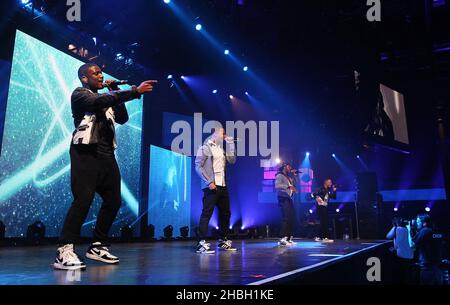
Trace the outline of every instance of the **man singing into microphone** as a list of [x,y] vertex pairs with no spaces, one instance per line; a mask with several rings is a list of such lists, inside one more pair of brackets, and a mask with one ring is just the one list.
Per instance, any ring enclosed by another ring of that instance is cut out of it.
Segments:
[[[112,80],[107,80],[104,85],[102,71],[96,64],[88,63],[81,66],[78,71],[78,76],[83,86],[75,89],[71,97],[71,107],[76,129],[73,134],[70,149],[71,171],[71,188],[74,199],[65,219],[60,239],[60,243],[53,268],[67,270],[85,269],[86,265],[78,257],[74,250],[74,243],[79,241],[81,228],[87,216],[95,194],[99,194],[103,201],[96,220],[96,224],[93,234],[93,242],[87,250],[86,257],[95,260],[111,264],[119,263],[119,258],[110,253],[107,245],[108,233],[118,212],[121,205],[121,178],[119,168],[115,158],[114,151],[117,146],[115,136],[115,123],[124,124],[128,121],[128,114],[124,103],[131,100],[140,98],[141,95],[152,91],[155,81],[144,81],[138,87],[134,86],[129,90],[120,90]],[[100,95],[98,91],[106,86],[111,91]]]
[[282,214],[282,218],[281,233],[280,231],[281,238],[278,243],[280,247],[291,246],[295,244],[293,240],[293,235],[295,216],[295,211],[292,196],[297,192],[294,180],[292,176],[295,172],[292,167],[289,163],[283,163],[276,174],[275,187],[277,191],[278,203],[281,209]]
[[[236,160],[235,147],[233,138],[226,136],[224,128],[218,128],[212,134],[198,150],[196,155],[195,164],[196,173],[201,177],[201,185],[203,192],[203,207],[199,224],[199,240],[196,252],[202,254],[212,254],[216,252],[210,248],[210,244],[205,241],[208,234],[208,225],[216,205],[219,210],[219,230],[220,238],[218,242],[218,248],[227,251],[237,251],[232,246],[232,241],[227,239],[227,233],[229,228],[231,215],[228,189],[226,181],[226,163],[235,164]],[[225,139],[227,147],[226,152],[221,146]]]
[[314,198],[317,204],[317,210],[319,218],[320,224],[320,236],[315,238],[315,241],[319,242],[330,243],[335,241],[328,238],[328,212],[327,207],[330,199],[336,199],[336,194],[337,188],[333,184],[332,180],[329,178],[324,181],[323,186],[316,191],[316,192],[311,194],[311,197]]

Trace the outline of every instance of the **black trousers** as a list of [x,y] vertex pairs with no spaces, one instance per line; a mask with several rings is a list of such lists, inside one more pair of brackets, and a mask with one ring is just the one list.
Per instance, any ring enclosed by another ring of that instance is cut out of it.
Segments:
[[413,264],[413,259],[407,259],[396,256],[395,257],[393,269],[393,274],[394,284],[412,284],[411,275],[411,268]]
[[281,229],[280,233],[281,237],[288,237],[293,236],[294,221],[295,213],[295,212],[292,199],[288,197],[278,197],[278,202],[281,209],[282,217]]
[[327,206],[325,206],[317,205],[317,210],[320,223],[320,228],[319,237],[322,238],[329,238],[328,233],[328,211]]
[[423,285],[442,285],[443,283],[443,279],[442,270],[437,267],[439,266],[428,266],[426,267],[421,267],[420,272],[420,284]]
[[231,213],[229,195],[227,187],[216,186],[218,187],[214,190],[211,190],[208,188],[203,189],[203,207],[200,219],[199,226],[199,239],[201,240],[205,239],[208,235],[208,228],[209,222],[213,214],[215,206],[217,206],[219,210],[219,237],[223,239],[227,238],[230,222]]
[[61,235],[60,242],[65,244],[70,243],[75,243],[79,241],[81,228],[87,216],[96,192],[99,194],[103,201],[96,220],[96,225],[93,234],[93,242],[99,242],[106,243],[108,239],[108,233],[121,206],[121,178],[119,169],[114,155],[107,155],[97,154],[95,146],[80,146],[72,145],[70,149],[71,169],[71,188],[74,200],[66,216]]

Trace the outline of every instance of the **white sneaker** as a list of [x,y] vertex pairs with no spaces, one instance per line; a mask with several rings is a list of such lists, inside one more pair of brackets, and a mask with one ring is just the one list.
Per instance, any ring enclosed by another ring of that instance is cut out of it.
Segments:
[[73,244],[67,244],[63,246],[58,248],[56,258],[54,263],[53,266],[55,269],[66,270],[72,270],[85,269],[86,267],[85,263],[80,260],[74,250]]
[[334,241],[334,240],[326,238],[325,238],[321,241],[324,243],[333,243]]
[[231,240],[223,239],[225,240],[219,239],[218,244],[219,249],[221,249],[225,251],[237,251],[237,249],[232,247],[232,242]]
[[201,240],[198,244],[197,246],[196,253],[203,254],[214,254],[215,252],[215,250],[212,250],[210,247],[210,243],[206,243],[206,241],[205,240]]
[[113,255],[109,252],[109,250],[106,245],[104,245],[99,242],[94,242],[88,249],[86,253],[86,257],[90,259],[99,261],[110,264],[115,264],[119,263],[119,258]]
[[282,237],[278,243],[279,246],[282,247],[287,247],[291,246],[291,244],[288,240],[288,237],[283,237],[283,239]]
[[320,242],[323,240],[321,238],[317,237],[315,237],[314,240],[316,242]]
[[294,241],[293,236],[290,236],[288,240],[287,239],[288,243],[290,243],[291,246],[294,246],[298,243]]

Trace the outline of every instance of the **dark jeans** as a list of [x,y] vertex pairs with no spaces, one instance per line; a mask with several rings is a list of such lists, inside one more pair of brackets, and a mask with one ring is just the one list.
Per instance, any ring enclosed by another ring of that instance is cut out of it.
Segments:
[[412,284],[412,274],[413,259],[407,259],[399,257],[396,254],[393,269],[393,274],[394,284]]
[[201,240],[205,239],[208,235],[208,228],[209,222],[213,214],[215,206],[217,206],[219,210],[219,237],[223,239],[227,238],[227,234],[229,229],[231,213],[228,189],[224,187],[217,186],[216,190],[211,190],[208,188],[203,189],[204,196],[203,197],[203,207],[200,219],[199,228],[199,239]]
[[98,242],[106,243],[108,238],[108,233],[119,210],[121,205],[121,178],[119,169],[114,155],[107,155],[97,154],[95,146],[89,146],[83,147],[72,145],[70,149],[71,169],[71,188],[74,199],[65,219],[61,236],[61,243],[75,243],[79,241],[81,228],[86,218],[96,192],[101,196],[103,202],[96,220],[96,225],[93,234],[93,242]]
[[281,231],[280,232],[281,237],[288,237],[293,236],[293,232],[294,222],[295,212],[292,199],[288,197],[278,197],[278,202],[281,209],[282,217]]
[[425,267],[421,267],[420,272],[420,284],[423,285],[442,285],[443,283],[443,279],[442,270],[441,270],[436,266],[427,266]]
[[320,223],[320,232],[319,237],[322,238],[328,238],[328,211],[327,206],[325,206],[317,205],[317,210]]

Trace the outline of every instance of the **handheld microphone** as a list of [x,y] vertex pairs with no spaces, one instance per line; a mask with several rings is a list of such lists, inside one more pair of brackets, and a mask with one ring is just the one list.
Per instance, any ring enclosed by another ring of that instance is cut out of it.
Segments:
[[236,138],[227,136],[223,139],[226,141],[233,142],[240,142],[241,140],[240,138]]
[[[128,84],[130,82],[127,80],[113,80],[110,84],[110,86],[115,86]],[[106,83],[103,83],[103,87],[108,87]]]

